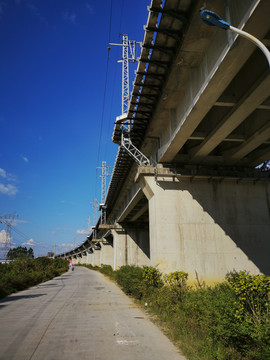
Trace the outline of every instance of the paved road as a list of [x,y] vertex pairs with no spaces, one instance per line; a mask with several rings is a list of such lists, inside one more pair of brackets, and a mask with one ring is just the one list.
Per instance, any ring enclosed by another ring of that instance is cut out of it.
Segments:
[[52,280],[29,289],[10,296],[0,301],[0,317],[1,321],[0,338],[0,360],[15,360],[82,360],[86,359],[95,360],[169,360],[185,360],[170,342],[148,318],[144,311],[140,310],[117,286],[101,274],[87,269],[78,267],[74,272],[69,272]]

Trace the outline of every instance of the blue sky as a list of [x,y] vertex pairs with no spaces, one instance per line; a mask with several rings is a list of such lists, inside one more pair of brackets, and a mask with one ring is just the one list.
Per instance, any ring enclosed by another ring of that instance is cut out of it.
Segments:
[[[121,43],[119,33],[127,33],[132,40],[142,41],[148,14],[147,8],[150,4],[150,0],[113,0],[111,13],[111,0],[0,0],[0,211],[0,215],[18,213],[18,218],[13,223],[11,235],[14,246],[28,244],[34,246],[35,255],[43,255],[54,249],[54,243],[58,253],[68,249],[86,238],[84,231],[88,226],[88,216],[93,217],[92,205],[95,197],[100,200],[101,186],[100,171],[95,169],[105,160],[108,166],[113,166],[117,150],[111,139],[115,117],[121,114],[121,64],[117,63],[121,56],[121,47],[112,47],[109,56],[107,81],[105,89],[109,36],[111,42]],[[3,238],[5,226],[0,223],[0,242]],[[130,71],[131,81],[134,75],[134,66]]]

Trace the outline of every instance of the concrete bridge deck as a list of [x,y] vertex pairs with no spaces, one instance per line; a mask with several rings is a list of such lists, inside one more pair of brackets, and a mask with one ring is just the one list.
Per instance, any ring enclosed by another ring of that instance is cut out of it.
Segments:
[[12,295],[0,301],[1,330],[0,335],[0,359],[5,360],[64,360],[75,359],[82,360],[86,359],[97,360],[138,360],[154,359],[165,360],[185,360],[165,336],[149,319],[145,312],[139,309],[118,287],[99,273],[78,267],[74,272],[69,272],[52,280],[29,289]]

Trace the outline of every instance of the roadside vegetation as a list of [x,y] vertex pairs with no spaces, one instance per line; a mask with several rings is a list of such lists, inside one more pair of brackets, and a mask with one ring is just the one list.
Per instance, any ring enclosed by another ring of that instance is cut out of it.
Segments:
[[124,266],[114,272],[111,267],[107,265],[98,266],[84,265],[87,267],[101,272],[113,279],[121,286],[124,292],[138,300],[149,312],[153,314],[166,333],[182,351],[187,358],[191,360],[270,360],[270,276],[259,275],[253,276],[244,271],[228,273],[224,281],[211,287],[198,283],[193,286],[187,285],[188,273],[179,271],[166,275],[161,274],[156,268],[150,267]]
[[34,259],[31,252],[30,257],[24,254],[19,256],[13,261],[9,263],[0,264],[0,299],[12,293],[22,290],[53,278],[62,274],[68,270],[69,264],[67,260],[59,259],[53,259],[45,257],[41,257]]

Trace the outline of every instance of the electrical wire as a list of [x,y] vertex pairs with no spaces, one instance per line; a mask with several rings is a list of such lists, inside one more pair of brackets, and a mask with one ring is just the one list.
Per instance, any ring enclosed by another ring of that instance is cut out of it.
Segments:
[[[108,117],[109,121],[111,121],[112,117],[112,108],[114,100],[115,92],[115,88],[117,69],[117,67],[118,65],[116,61],[114,64],[113,75],[112,89],[111,96],[111,100],[109,116]],[[121,5],[120,18],[119,25],[119,29],[118,34],[120,34],[123,32],[122,29],[122,23],[124,8],[124,0],[122,0]],[[111,131],[110,122],[107,127],[106,139],[105,148],[105,158],[107,158],[108,150],[108,139],[110,138],[109,133],[110,129]]]
[[[106,65],[105,78],[105,82],[103,100],[102,111],[100,127],[99,140],[98,150],[97,161],[96,167],[98,167],[100,155],[101,140],[103,127],[104,119],[105,104],[107,87],[108,74],[109,56],[109,49],[108,47],[108,52]],[[108,43],[110,43],[111,40],[112,14],[113,0],[111,0],[110,12],[109,31],[109,39]],[[97,172],[96,174],[95,194],[95,198],[96,198],[97,190]]]
[[12,231],[14,231],[18,235],[22,237],[26,240],[28,240],[31,238],[25,234],[20,230],[12,225],[10,226]]

